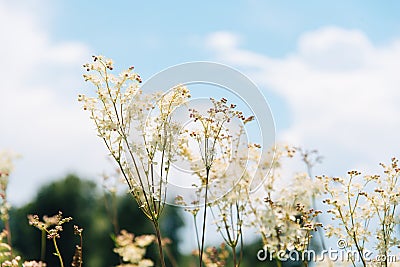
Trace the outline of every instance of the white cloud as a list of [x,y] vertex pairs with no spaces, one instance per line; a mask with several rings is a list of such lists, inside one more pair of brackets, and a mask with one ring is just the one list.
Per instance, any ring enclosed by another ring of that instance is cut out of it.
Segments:
[[341,72],[349,70],[350,71],[365,66],[369,54],[373,53],[373,48],[368,39],[361,32],[354,30],[344,30],[332,27],[330,28],[326,28],[303,34],[299,41],[298,48],[298,53],[309,66],[320,70],[337,71]]
[[16,169],[10,184],[10,192],[11,201],[15,203],[22,203],[34,195],[41,184],[49,179],[60,177],[70,170],[92,175],[102,172],[106,154],[101,143],[97,139],[93,126],[88,119],[88,115],[81,110],[76,100],[78,88],[82,86],[80,66],[88,59],[90,54],[87,45],[77,42],[57,42],[53,41],[49,32],[43,25],[46,17],[30,10],[29,6],[19,5],[4,1],[0,1],[0,69],[1,76],[0,91],[0,149],[7,148],[15,151],[23,156],[16,163]]
[[[241,39],[236,34],[228,32],[210,34],[207,39],[207,44],[215,53],[219,60],[237,66],[257,82],[263,90],[271,90],[282,98],[288,104],[293,122],[291,126],[279,133],[277,138],[311,148],[317,148],[326,156],[325,171],[338,175],[347,168],[360,167],[376,170],[377,163],[388,160],[393,156],[400,156],[399,134],[400,130],[400,89],[400,76],[397,72],[400,68],[400,38],[384,46],[376,46],[360,31],[343,29],[335,27],[326,27],[321,29],[305,33],[299,38],[297,50],[280,59],[276,59],[241,48],[236,40]],[[224,37],[231,41],[224,42]]]

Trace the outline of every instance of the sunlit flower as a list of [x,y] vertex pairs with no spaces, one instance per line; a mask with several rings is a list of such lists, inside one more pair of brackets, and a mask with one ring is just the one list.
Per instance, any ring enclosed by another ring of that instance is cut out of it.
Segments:
[[46,263],[45,263],[41,261],[37,262],[38,261],[26,261],[23,263],[23,267],[45,267],[47,266]]
[[19,267],[19,261],[22,259],[20,258],[22,257],[18,256],[16,257],[11,260],[7,260],[2,263],[1,267]]
[[115,242],[116,247],[112,250],[121,257],[124,262],[124,264],[117,266],[124,267],[133,266],[137,267],[142,266],[140,267],[145,267],[154,266],[154,263],[150,260],[144,258],[146,253],[146,248],[155,241],[155,235],[144,235],[136,237],[132,234],[126,231],[127,230],[122,230],[120,234],[116,237]]
[[[379,254],[387,257],[394,247],[398,246],[399,240],[395,237],[394,232],[395,227],[399,222],[395,212],[400,199],[400,187],[399,180],[400,170],[397,159],[394,157],[389,165],[381,164],[383,171],[383,175],[368,175],[362,176],[360,172],[356,171],[349,171],[347,178],[342,178],[322,176],[318,178],[323,182],[327,197],[322,201],[330,207],[328,211],[334,221],[339,221],[339,225],[326,225],[326,233],[328,237],[333,236],[345,239],[349,248],[353,248],[358,251],[364,264],[367,264],[363,254],[367,244],[373,244]],[[380,266],[387,266],[387,261],[377,264]]]
[[168,178],[168,171],[176,150],[174,139],[181,127],[171,120],[172,114],[176,108],[185,103],[190,96],[189,90],[183,86],[176,86],[166,93],[158,92],[146,94],[140,90],[141,79],[132,66],[118,75],[111,73],[114,68],[113,61],[102,56],[93,56],[93,62],[82,65],[87,72],[83,76],[85,81],[91,82],[96,87],[96,96],[87,96],[83,94],[78,95],[78,101],[82,102],[83,109],[88,111],[97,128],[98,136],[102,138],[112,157],[116,162],[132,194],[147,217],[153,221],[157,221],[163,209],[163,200],[166,195],[166,188],[165,184]]
[[[271,166],[267,173],[262,175],[267,175],[264,185],[260,190],[252,195],[248,195],[249,199],[247,212],[246,225],[251,227],[255,227],[261,236],[264,244],[264,249],[271,253],[275,253],[282,250],[287,251],[295,250],[302,251],[308,247],[313,233],[321,225],[316,219],[320,211],[314,210],[311,201],[313,196],[320,194],[321,188],[306,173],[296,173],[287,185],[280,189],[277,183],[281,177],[282,162],[284,158],[289,159],[293,158],[296,150],[287,146],[276,146],[270,154],[275,156],[271,159],[265,158],[266,162],[261,162],[261,165]],[[261,174],[260,171],[257,175]]]

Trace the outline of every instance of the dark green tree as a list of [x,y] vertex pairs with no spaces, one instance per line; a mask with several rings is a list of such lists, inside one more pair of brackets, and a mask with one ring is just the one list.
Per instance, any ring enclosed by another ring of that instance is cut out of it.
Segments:
[[[66,265],[70,265],[78,239],[73,233],[73,225],[76,224],[84,229],[84,241],[83,252],[85,256],[85,261],[89,263],[94,253],[98,253],[106,247],[112,249],[112,242],[107,234],[110,230],[110,225],[107,219],[103,216],[104,210],[99,204],[99,193],[94,182],[80,179],[74,175],[69,175],[62,180],[54,182],[40,189],[37,195],[32,202],[20,208],[12,210],[11,219],[14,246],[28,259],[41,259],[41,231],[28,225],[27,214],[37,214],[40,218],[44,215],[51,216],[58,213],[58,211],[62,211],[64,216],[69,216],[73,217],[73,221],[64,225],[64,230],[61,235],[60,244],[60,249]],[[45,259],[49,266],[58,266],[58,259],[53,254],[54,248],[50,240],[47,240],[46,245]],[[88,247],[92,244],[102,244],[94,249]]]
[[[112,237],[116,233],[105,202],[107,196],[103,193],[93,181],[79,179],[76,175],[67,175],[64,179],[53,182],[41,188],[33,201],[22,207],[13,209],[10,214],[14,248],[22,254],[25,259],[34,259],[39,260],[41,256],[41,231],[28,225],[27,214],[49,215],[50,216],[62,211],[64,216],[73,216],[73,221],[65,225],[59,243],[65,266],[70,266],[76,245],[79,240],[73,233],[73,224],[83,228],[83,267],[107,267],[119,264],[119,257],[113,252],[114,244]],[[118,228],[127,230],[137,235],[154,233],[152,226],[142,213],[131,195],[125,194],[116,198]],[[177,247],[179,240],[179,230],[183,225],[183,221],[180,215],[180,211],[171,207],[167,207],[162,222],[163,235],[171,239],[172,243],[170,249],[174,259],[179,260],[179,253]],[[49,266],[59,266],[57,257],[53,255],[54,248],[51,242],[46,240],[45,260]],[[155,251],[149,250],[149,256],[156,260],[157,255]]]

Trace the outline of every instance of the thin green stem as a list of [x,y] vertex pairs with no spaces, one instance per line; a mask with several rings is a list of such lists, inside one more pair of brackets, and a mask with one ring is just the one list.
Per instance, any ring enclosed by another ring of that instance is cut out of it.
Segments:
[[[5,227],[5,229],[7,233],[7,242],[10,248],[10,258],[11,260],[13,256],[12,245],[11,236],[11,232],[9,220],[8,218],[4,221]],[[8,217],[8,213],[7,216]]]
[[210,168],[208,167],[206,167],[206,180],[204,204],[203,224],[202,229],[202,234],[201,245],[199,261],[199,266],[202,267],[203,265],[203,254],[204,250],[205,234],[206,224],[207,210],[208,192],[208,188],[209,176]]
[[236,246],[232,246],[231,249],[232,247],[233,261],[233,267],[237,267],[237,259],[236,250]]
[[240,237],[240,252],[238,265],[239,267],[241,263],[243,258],[243,235],[241,232]]
[[[323,250],[326,250],[326,248],[324,236],[323,231],[323,227],[318,227],[320,231],[316,231],[319,237],[321,245]],[[309,176],[311,179],[313,178],[312,173],[312,165],[307,159],[303,160],[305,161],[307,169],[307,172]],[[314,192],[312,195],[312,206],[316,211],[317,207],[316,202],[316,197]],[[317,213],[317,216],[315,218],[317,223],[321,223],[321,221],[319,216]]]
[[195,231],[196,235],[197,246],[200,253],[201,248],[200,245],[200,243],[198,229],[197,222],[196,218],[197,214],[193,216],[194,222]]
[[60,266],[63,267],[64,267],[64,265],[62,257],[60,252],[58,246],[57,247],[56,237],[53,237],[53,243],[56,251],[56,255],[58,256],[60,262]]
[[162,238],[158,221],[153,221],[153,223],[157,237],[159,251],[160,261],[162,267],[166,267],[165,262],[163,251],[162,244]]
[[41,239],[41,258],[40,258],[43,263],[45,261],[46,245],[46,231],[44,230],[42,230]]
[[[82,252],[83,250],[83,238],[81,233],[79,234],[80,240],[80,246]],[[79,261],[79,267],[82,267],[82,261]]]

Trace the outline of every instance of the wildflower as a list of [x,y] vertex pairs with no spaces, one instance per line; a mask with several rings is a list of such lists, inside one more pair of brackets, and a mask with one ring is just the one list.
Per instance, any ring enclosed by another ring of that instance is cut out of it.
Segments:
[[[204,254],[203,261],[205,267],[221,267],[226,266],[226,262],[229,256],[229,252],[226,247],[224,243],[222,243],[218,248],[216,247],[207,247]],[[192,252],[193,255],[198,256],[200,251],[196,250]]]
[[22,257],[18,256],[16,257],[11,260],[7,260],[2,263],[1,267],[18,267],[19,265],[19,261],[22,259],[20,258]]
[[26,261],[23,263],[23,267],[45,267],[47,266],[46,263],[45,263],[41,261],[37,262],[38,261]]
[[[29,224],[33,226],[46,233],[48,239],[52,239],[55,251],[54,255],[58,256],[59,260],[61,266],[64,266],[63,260],[58,247],[56,239],[60,238],[60,234],[63,230],[63,224],[70,222],[72,219],[72,217],[63,217],[60,210],[59,213],[51,217],[45,216],[43,217],[43,221],[40,220],[38,215],[27,215]],[[81,231],[78,227],[76,231],[81,232]],[[75,263],[77,262],[75,257],[74,262]],[[82,244],[82,238],[81,241]],[[75,265],[78,266],[80,265]]]
[[[246,207],[247,222],[246,226],[256,227],[262,238],[265,250],[272,252],[290,250],[304,251],[308,246],[314,231],[322,225],[316,219],[321,212],[312,208],[311,201],[312,197],[321,193],[322,189],[318,184],[314,182],[308,174],[304,173],[296,173],[294,177],[289,184],[282,188],[279,188],[276,182],[281,175],[282,162],[285,158],[292,159],[299,149],[290,148],[289,146],[277,146],[271,149],[276,157],[260,163],[266,166],[272,166],[271,170],[267,174],[267,178],[263,187],[257,192],[252,195],[248,195],[248,204]],[[260,172],[256,175],[266,175]]]
[[[219,211],[215,218],[218,229],[225,229],[226,231],[220,231],[228,245],[233,249],[236,257],[235,249],[241,236],[243,202],[245,179],[242,180],[245,166],[243,162],[247,162],[249,148],[247,142],[242,123],[247,123],[254,118],[246,118],[243,113],[235,109],[236,105],[228,104],[228,100],[224,98],[217,100],[210,98],[210,108],[201,110],[194,108],[189,108],[189,116],[191,120],[191,128],[182,130],[179,142],[180,155],[190,163],[191,170],[199,181],[193,185],[196,189],[194,197],[197,204],[204,204],[202,239],[197,235],[200,265],[203,264],[205,226],[207,214],[207,207],[216,206]],[[197,206],[185,209],[193,214],[194,223],[197,228],[196,217],[200,207]],[[175,201],[186,206],[184,199],[178,196]],[[228,222],[229,218],[236,218]],[[224,226],[231,225],[229,229]],[[189,146],[192,142],[195,146]],[[228,212],[233,214],[226,216]],[[242,198],[238,199],[241,194]]]
[[136,244],[140,247],[146,247],[148,246],[155,241],[155,239],[154,235],[141,235],[143,236],[136,237],[135,240]]
[[[51,217],[46,216],[43,216],[43,221],[40,221],[38,215],[28,215],[28,218],[29,224],[41,230],[45,230],[50,235],[49,239],[53,238],[54,237],[58,237],[58,232],[64,231],[63,230],[62,225],[72,220],[72,217],[69,217],[63,218],[62,213],[60,210],[59,213]],[[50,229],[48,228],[54,225],[54,229]]]
[[8,203],[7,196],[7,191],[9,180],[10,173],[13,171],[14,167],[13,160],[19,156],[16,155],[8,151],[0,151],[0,220],[1,220],[7,224],[8,218],[9,217],[8,213],[11,207],[12,206]]
[[[133,195],[144,212],[151,220],[158,220],[159,214],[162,208],[159,200],[164,198],[169,167],[174,157],[175,146],[172,141],[180,127],[170,119],[175,109],[185,102],[190,96],[189,90],[183,86],[176,86],[166,93],[157,92],[150,94],[146,94],[140,90],[141,79],[139,75],[133,71],[133,67],[127,69],[117,76],[112,74],[113,66],[112,60],[107,59],[102,56],[93,56],[93,63],[88,63],[83,66],[88,73],[84,74],[84,79],[94,84],[96,88],[96,97],[90,97],[83,94],[78,95],[78,101],[83,102],[83,108],[88,111],[96,126],[98,134],[103,140],[111,155],[117,163],[132,193],[142,191]],[[155,181],[156,169],[160,170],[161,177]]]
[[[8,231],[4,229],[2,230],[4,231],[0,232],[0,260],[3,264],[3,261],[5,261],[4,263],[5,265],[4,266],[13,266],[14,263],[19,261],[20,257],[15,257],[13,262],[12,260],[12,248],[10,244],[8,244],[7,240],[9,236]],[[1,267],[2,267],[4,265],[1,265]],[[7,262],[6,260],[7,258]]]
[[[92,83],[95,87],[96,97],[90,97],[83,94],[78,95],[78,101],[82,102],[83,109],[88,111],[96,127],[98,135],[104,142],[111,156],[117,164],[128,186],[129,190],[148,219],[154,224],[155,228],[159,230],[158,220],[162,213],[167,195],[167,185],[170,166],[175,159],[177,147],[173,141],[179,133],[180,125],[172,119],[172,115],[176,108],[185,103],[190,96],[190,92],[185,86],[177,85],[166,93],[158,92],[147,94],[140,89],[141,77],[135,72],[132,66],[118,75],[113,74],[114,65],[112,61],[102,56],[93,56],[93,62],[82,65],[87,72],[83,75],[84,80]],[[162,266],[165,266],[162,253],[162,246],[160,242],[159,247]],[[157,240],[162,240],[160,235]]]
[[[396,247],[399,241],[394,235],[394,228],[397,224],[398,220],[395,216],[395,211],[400,199],[398,178],[399,172],[397,165],[398,160],[393,157],[391,163],[387,165],[381,163],[383,170],[383,175],[369,175],[361,176],[361,172],[353,170],[348,172],[348,178],[337,178],[341,183],[333,184],[328,176],[320,178],[329,197],[325,202],[330,208],[329,213],[332,217],[332,219],[340,222],[339,226],[326,225],[327,235],[346,239],[348,245],[357,250],[365,267],[368,259],[364,259],[363,254],[365,247],[368,242],[373,243],[379,254],[387,257],[393,247]],[[388,266],[388,261],[382,262],[383,266]],[[372,220],[377,221],[374,224],[370,223]]]
[[155,235],[144,235],[136,237],[132,234],[126,231],[127,230],[122,230],[115,240],[115,244],[116,246],[113,251],[121,256],[125,264],[117,265],[123,267],[134,266],[138,267],[141,266],[145,267],[150,266],[154,266],[154,263],[150,260],[144,258],[146,252],[146,248],[155,241]]

